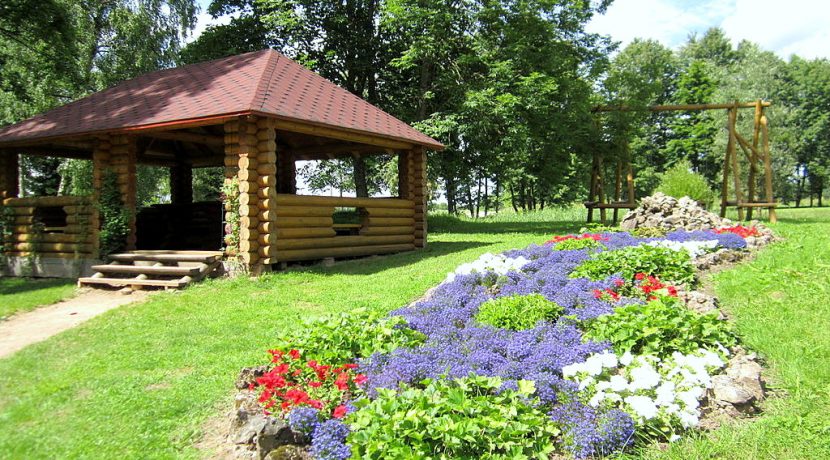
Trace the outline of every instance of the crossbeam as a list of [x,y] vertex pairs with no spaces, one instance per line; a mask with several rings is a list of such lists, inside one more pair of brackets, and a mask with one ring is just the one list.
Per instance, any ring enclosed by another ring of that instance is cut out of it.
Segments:
[[[597,106],[592,109],[592,112],[611,112],[620,111],[624,112],[633,111],[649,111],[653,112],[672,111],[691,111],[712,110],[733,109],[756,108],[758,102],[736,103],[706,104],[689,104],[667,105],[657,105],[642,107],[635,107],[624,105],[609,105]],[[761,107],[770,107],[771,103],[767,101],[761,101]]]

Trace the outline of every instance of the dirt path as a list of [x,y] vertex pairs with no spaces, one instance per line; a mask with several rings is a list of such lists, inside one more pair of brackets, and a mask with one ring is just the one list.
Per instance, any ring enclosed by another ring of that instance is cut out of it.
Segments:
[[89,290],[78,295],[68,300],[28,312],[14,315],[7,320],[0,322],[0,358],[6,357],[31,344],[42,341],[58,333],[76,326],[96,316],[114,308],[146,298],[147,292],[137,291],[129,295],[124,295],[111,291]]

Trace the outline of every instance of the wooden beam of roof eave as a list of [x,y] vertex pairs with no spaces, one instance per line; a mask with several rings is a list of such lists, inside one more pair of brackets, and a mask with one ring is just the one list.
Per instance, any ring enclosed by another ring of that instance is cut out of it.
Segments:
[[[412,142],[407,142],[373,135],[368,133],[356,132],[319,125],[290,121],[277,118],[275,129],[297,133],[305,134],[357,143],[398,150],[406,150],[414,148],[416,144]],[[266,113],[262,116],[268,116]]]

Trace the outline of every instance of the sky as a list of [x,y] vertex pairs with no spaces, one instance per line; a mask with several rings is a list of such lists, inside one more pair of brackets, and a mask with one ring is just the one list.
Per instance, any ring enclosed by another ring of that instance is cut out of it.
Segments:
[[[792,53],[808,59],[819,58],[830,58],[830,0],[704,0],[694,1],[672,0],[615,0],[605,15],[596,16],[588,25],[588,31],[609,35],[624,46],[637,37],[654,39],[672,48],[676,48],[684,43],[690,34],[702,35],[709,27],[721,27],[736,45],[743,38],[757,43],[764,49],[773,51],[786,60]],[[210,0],[197,0],[201,9],[194,35],[187,41],[194,40],[210,23],[226,23],[230,18],[213,19],[206,12]]]
[[684,43],[691,34],[702,35],[709,27],[721,27],[734,44],[744,39],[757,43],[764,49],[772,51],[782,58],[787,60],[793,53],[808,59],[830,57],[830,1],[824,0],[712,0],[692,1],[670,0],[615,0],[605,15],[597,16],[588,24],[587,31],[609,35],[624,46],[636,38],[647,38],[656,40],[671,48],[676,48]]

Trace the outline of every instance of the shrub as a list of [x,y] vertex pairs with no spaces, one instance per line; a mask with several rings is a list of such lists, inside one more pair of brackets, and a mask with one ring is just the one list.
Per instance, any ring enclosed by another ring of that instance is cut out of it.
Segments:
[[331,363],[343,363],[352,362],[356,359],[370,356],[375,352],[387,353],[399,347],[411,348],[423,343],[424,335],[405,327],[406,320],[399,316],[385,317],[382,313],[363,308],[346,313],[342,313],[321,319],[305,321],[284,336],[278,338],[275,348],[282,349],[299,349],[306,358]]
[[567,239],[554,244],[553,250],[576,250],[591,249],[604,248],[604,245],[598,241],[590,238],[584,238],[578,239]]
[[633,236],[640,238],[660,238],[665,237],[668,231],[665,229],[657,227],[641,227],[635,229],[630,232]]
[[634,281],[636,274],[641,273],[655,276],[662,280],[681,284],[694,282],[694,268],[689,254],[685,251],[675,251],[671,249],[646,245],[641,245],[610,251],[602,252],[597,254],[577,267],[570,275],[573,278],[585,277],[596,281],[603,280],[617,273],[623,280]]
[[118,185],[116,173],[108,169],[104,173],[98,206],[100,214],[100,224],[99,241],[100,255],[104,256],[123,249],[126,244],[130,229],[130,214],[126,208]]
[[408,388],[401,391],[379,389],[377,399],[357,401],[358,410],[348,416],[347,421],[353,430],[347,439],[356,458],[378,459],[383,458],[533,458],[546,459],[554,449],[553,441],[560,431],[547,414],[533,405],[538,402],[533,396],[536,387],[529,381],[518,381],[518,390],[499,390],[503,382],[498,378],[471,375],[463,379],[426,381],[423,389]]
[[555,303],[550,301],[540,294],[532,294],[528,295],[518,295],[502,297],[490,300],[482,304],[476,317],[478,322],[502,329],[517,330],[523,330],[533,328],[540,320],[555,322],[564,311],[562,307]]
[[672,167],[662,174],[661,180],[656,190],[672,197],[679,198],[686,196],[705,205],[709,205],[715,196],[707,181],[703,176],[692,171],[691,164],[687,161],[682,161],[677,163]]
[[701,349],[715,349],[718,345],[729,346],[735,343],[734,336],[726,323],[718,319],[715,312],[702,315],[688,309],[673,298],[664,297],[641,304],[631,304],[617,307],[613,314],[601,316],[584,324],[586,338],[597,341],[610,341],[615,351],[620,354],[628,351],[636,355],[643,354],[653,354],[662,358],[670,356],[674,352],[691,353]]

